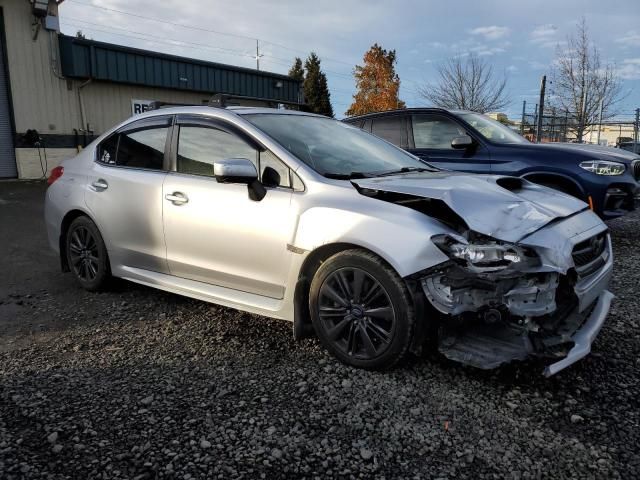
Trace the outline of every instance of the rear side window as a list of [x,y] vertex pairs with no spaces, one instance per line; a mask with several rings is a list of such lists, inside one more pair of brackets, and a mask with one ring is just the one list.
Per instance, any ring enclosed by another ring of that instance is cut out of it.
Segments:
[[157,127],[121,133],[117,152],[116,164],[120,166],[158,170],[163,170],[164,151],[168,129],[168,127]]
[[115,134],[108,138],[100,144],[98,154],[98,161],[105,164],[114,165],[116,164],[116,160],[118,143],[119,135]]
[[163,166],[165,145],[169,128],[160,126],[144,128],[117,133],[108,138],[100,144],[98,151],[98,161],[105,164],[136,168],[141,168],[155,170],[162,170]]
[[392,117],[372,119],[372,133],[377,136],[386,140],[398,146],[402,146],[402,132],[404,123],[399,115]]
[[236,135],[214,128],[195,126],[180,126],[177,161],[177,171],[181,173],[209,176],[214,176],[214,161],[232,158],[243,158],[251,160],[255,165],[257,161],[257,151]]

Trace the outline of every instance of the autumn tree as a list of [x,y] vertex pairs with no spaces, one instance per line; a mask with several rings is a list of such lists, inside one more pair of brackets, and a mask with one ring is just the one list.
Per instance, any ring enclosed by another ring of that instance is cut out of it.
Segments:
[[[304,74],[303,88],[306,105],[305,110],[318,114],[333,117],[334,115],[330,99],[330,95],[326,76],[321,67],[321,62],[318,56],[313,51],[305,62],[304,66],[305,76]],[[292,69],[296,67],[295,63]]]
[[435,106],[443,108],[468,110],[481,113],[500,110],[509,104],[509,100],[506,94],[506,77],[499,77],[495,74],[491,65],[481,58],[475,55],[470,55],[465,57],[456,57],[445,62],[438,67],[438,83],[434,85],[427,84],[419,89],[420,95]]
[[353,97],[353,102],[345,114],[351,116],[406,107],[405,102],[399,99],[400,78],[395,71],[396,57],[395,50],[385,50],[376,43],[366,52],[363,58],[363,65],[356,65],[354,72],[357,92]]
[[619,78],[613,65],[603,65],[600,58],[600,51],[590,40],[585,19],[583,17],[574,34],[568,37],[566,45],[557,47],[555,67],[552,77],[552,105],[558,109],[568,112],[572,121],[569,127],[580,141],[588,127],[599,122],[601,109],[603,119],[608,119],[616,114],[613,107],[621,98],[621,86]]

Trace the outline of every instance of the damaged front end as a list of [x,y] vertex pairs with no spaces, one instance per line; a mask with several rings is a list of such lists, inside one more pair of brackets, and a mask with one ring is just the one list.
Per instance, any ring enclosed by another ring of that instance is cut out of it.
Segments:
[[583,357],[590,351],[590,346],[607,314],[612,295],[604,289],[610,275],[611,265],[611,249],[609,236],[605,230],[572,246],[570,260],[564,264],[550,265],[543,251],[540,255],[535,246],[507,243],[470,231],[461,234],[436,235],[431,239],[451,260],[427,272],[420,279],[423,292],[432,306],[445,316],[439,327],[438,350],[449,359],[479,368],[490,369],[509,362],[534,357],[559,360],[545,370],[545,375],[551,375]]
[[430,236],[432,244],[450,259],[409,276],[411,281],[418,281],[427,300],[440,314],[438,342],[440,351],[448,358],[483,369],[490,369],[511,361],[539,357],[557,360],[545,369],[545,375],[552,375],[588,354],[592,343],[606,318],[613,295],[607,289],[613,266],[611,243],[605,224],[578,199],[516,177],[480,176],[441,171],[434,173],[357,180],[353,183],[361,195],[406,207],[440,223],[443,228]]

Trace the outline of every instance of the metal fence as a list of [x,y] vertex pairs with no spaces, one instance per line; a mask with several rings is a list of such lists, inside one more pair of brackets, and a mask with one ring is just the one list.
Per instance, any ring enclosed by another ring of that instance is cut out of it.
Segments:
[[[538,132],[539,114],[537,106],[532,106],[528,112],[524,103],[521,121],[518,126],[520,133],[531,141],[544,143],[553,142],[577,142],[575,130],[578,125],[577,117],[574,113],[567,111],[560,111],[553,108],[545,109],[542,119],[540,132]],[[589,125],[585,129],[582,139],[582,143],[597,144],[622,148],[640,153],[640,108],[634,112],[619,115],[612,119]]]

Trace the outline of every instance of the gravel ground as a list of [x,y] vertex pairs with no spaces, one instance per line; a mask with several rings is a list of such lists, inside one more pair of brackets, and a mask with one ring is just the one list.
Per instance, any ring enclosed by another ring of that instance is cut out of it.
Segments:
[[55,257],[46,250],[41,203],[44,187],[39,184],[0,183],[0,269],[5,275],[0,281],[0,478],[132,478],[139,479],[172,478],[481,478],[640,478],[639,375],[640,253],[637,249],[640,213],[611,223],[617,268],[612,287],[618,298],[589,358],[550,379],[542,378],[539,365],[523,364],[486,372],[461,367],[436,357],[415,359],[406,366],[384,374],[356,370],[337,363],[312,340],[294,343],[290,325],[122,282],[111,292],[93,295],[76,288],[68,274],[60,274]]

